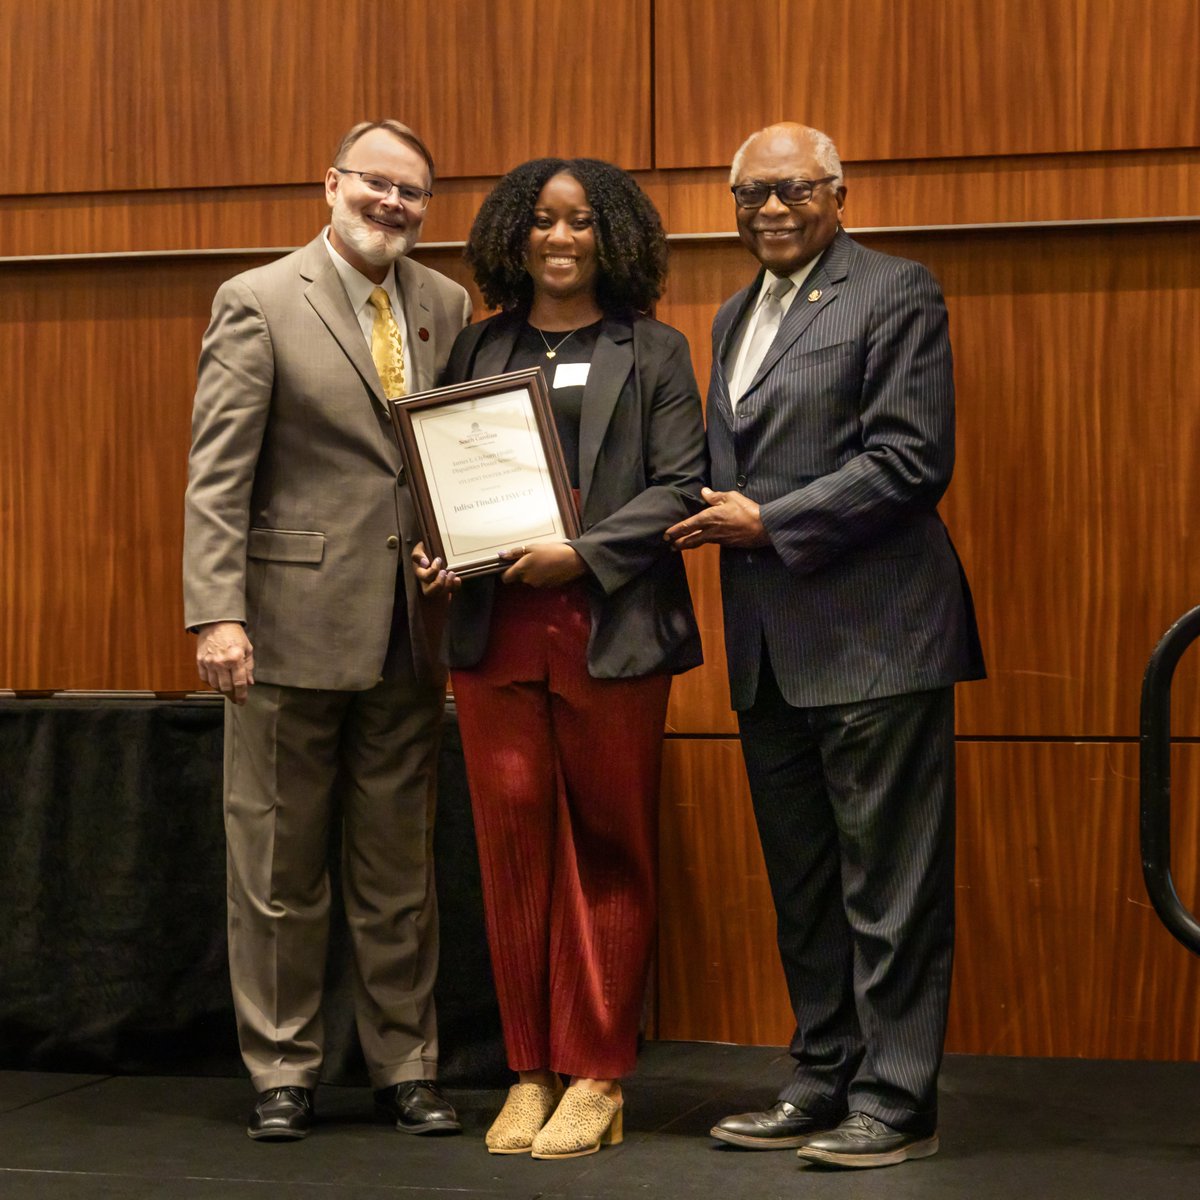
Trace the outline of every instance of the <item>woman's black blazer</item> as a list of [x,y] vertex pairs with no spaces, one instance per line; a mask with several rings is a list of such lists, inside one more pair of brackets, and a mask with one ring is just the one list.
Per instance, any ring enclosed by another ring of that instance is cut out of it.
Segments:
[[[582,535],[570,543],[587,564],[592,621],[588,649],[589,673],[598,679],[685,672],[702,662],[701,646],[682,558],[662,540],[666,528],[703,507],[699,492],[707,477],[707,455],[701,405],[686,339],[677,330],[649,318],[605,317],[597,341],[582,401],[579,453]],[[464,329],[455,341],[442,383],[450,384],[504,373],[521,327],[524,315],[504,313]],[[469,668],[481,661],[487,642],[496,576],[467,579],[449,607],[449,658],[451,667]]]

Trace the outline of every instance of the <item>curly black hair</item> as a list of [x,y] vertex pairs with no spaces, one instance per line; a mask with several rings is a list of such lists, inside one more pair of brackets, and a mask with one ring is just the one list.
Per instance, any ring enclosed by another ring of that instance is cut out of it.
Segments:
[[507,173],[486,197],[473,224],[464,254],[488,306],[509,311],[530,308],[534,287],[525,265],[536,202],[546,181],[562,172],[580,182],[593,209],[597,262],[596,301],[605,314],[644,313],[662,293],[667,263],[666,237],[658,211],[630,174],[610,163],[590,158],[545,158],[528,161]]

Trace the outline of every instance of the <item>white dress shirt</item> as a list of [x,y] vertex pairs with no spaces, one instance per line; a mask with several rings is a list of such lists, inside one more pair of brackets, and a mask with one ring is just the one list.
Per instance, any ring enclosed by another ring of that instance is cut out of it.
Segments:
[[383,283],[378,285],[362,274],[339,254],[330,242],[328,227],[324,236],[325,246],[336,268],[364,336],[367,346],[370,351],[376,310],[370,302],[370,296],[376,286],[382,286],[388,295],[393,316],[400,331],[405,363],[410,361],[407,330],[403,306],[399,295],[394,264],[390,267]]
[[[748,320],[744,323],[738,344],[731,353],[733,368],[728,374],[730,399],[734,406],[752,381],[753,373],[744,378],[747,352],[751,343],[761,315],[764,301],[771,285],[778,276],[768,270],[764,276],[758,297]],[[794,287],[779,301],[784,318],[798,294],[802,285],[819,258],[819,253],[790,275]],[[755,372],[760,364],[754,364]]]

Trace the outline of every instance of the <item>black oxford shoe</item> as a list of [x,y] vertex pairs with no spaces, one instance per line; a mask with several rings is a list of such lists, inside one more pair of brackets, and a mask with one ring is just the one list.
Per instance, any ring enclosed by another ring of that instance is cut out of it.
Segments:
[[453,1108],[434,1082],[427,1080],[417,1080],[401,1083],[375,1092],[376,1105],[393,1120],[398,1131],[416,1134],[456,1134],[461,1132],[461,1125]]
[[258,1099],[247,1126],[247,1135],[254,1140],[294,1141],[306,1137],[311,1127],[313,1114],[313,1092],[309,1089],[293,1086],[286,1086],[266,1090],[259,1094]]
[[926,1158],[937,1153],[939,1146],[937,1133],[913,1133],[900,1131],[863,1112],[853,1112],[835,1129],[812,1139],[796,1151],[798,1156],[809,1161],[845,1168],[869,1168],[895,1165],[910,1159]]
[[735,1146],[759,1150],[780,1150],[801,1147],[813,1136],[832,1129],[836,1124],[836,1118],[811,1114],[785,1101],[778,1101],[771,1109],[732,1115],[721,1120],[709,1131],[712,1137]]

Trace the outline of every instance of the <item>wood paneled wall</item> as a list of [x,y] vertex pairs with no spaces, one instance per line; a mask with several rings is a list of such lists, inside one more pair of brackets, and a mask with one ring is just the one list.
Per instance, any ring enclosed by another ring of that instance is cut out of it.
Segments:
[[155,0],[3,0],[0,11],[0,160],[7,164],[3,191],[15,194],[170,189],[292,183],[321,178],[341,133],[366,115],[402,117],[428,140],[443,175],[498,175],[522,158],[567,151],[607,158],[631,169],[650,166],[650,0],[438,0]]
[[[687,333],[702,382],[709,368],[708,327],[718,302],[750,279],[754,265],[734,239],[725,163],[750,130],[787,116],[828,129],[849,170],[848,222],[871,246],[925,261],[943,281],[951,316],[959,402],[958,472],[943,508],[973,583],[992,677],[959,690],[959,942],[950,1048],[995,1053],[1200,1058],[1195,1022],[1200,968],[1156,923],[1139,882],[1137,842],[1137,698],[1144,661],[1161,631],[1199,599],[1200,436],[1200,8],[1190,0],[853,0],[840,8],[773,0],[638,0],[350,0],[334,7],[316,0],[0,0],[0,551],[0,688],[189,690],[196,683],[178,590],[182,495],[195,356],[218,281],[312,236],[325,217],[319,181],[339,133],[362,116],[399,115],[429,139],[441,174],[420,257],[468,285],[458,241],[495,176],[523,158],[546,153],[595,154],[637,171],[674,236],[670,286],[658,314]],[[660,1036],[782,1043],[791,1033],[766,885],[725,681],[716,552],[689,557],[708,662],[673,689],[662,802],[663,868],[657,1030]],[[1200,653],[1191,654],[1176,680],[1177,881],[1186,901],[1199,901],[1195,853],[1200,785]]]
[[841,4],[796,3],[791,0],[742,0],[734,9],[724,0],[656,0],[656,164],[665,168],[724,164],[748,132],[776,120],[797,118],[835,134],[843,156],[855,160],[925,159],[1197,146],[1200,142],[1200,74],[1193,68],[1200,41],[1200,7],[1191,0],[1158,0],[1141,6],[1125,0],[856,0]]

